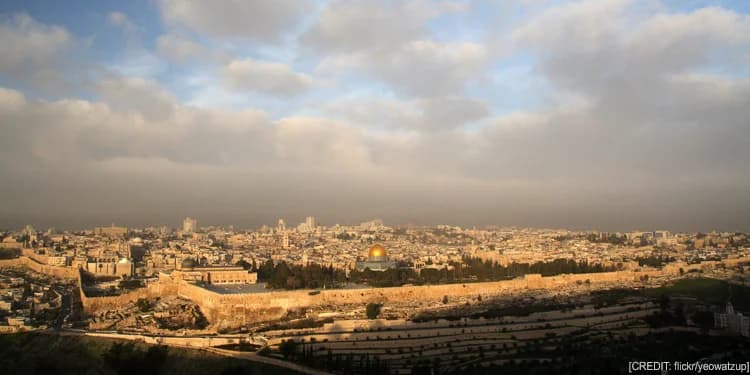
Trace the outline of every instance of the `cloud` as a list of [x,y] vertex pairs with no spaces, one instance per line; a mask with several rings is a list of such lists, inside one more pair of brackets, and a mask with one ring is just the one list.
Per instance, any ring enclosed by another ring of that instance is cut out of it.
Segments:
[[202,1],[180,0],[159,0],[158,4],[163,18],[166,23],[174,27],[183,28],[193,32],[219,38],[225,38],[263,42],[272,42],[277,41],[291,30],[296,23],[311,10],[312,2],[305,0],[263,0],[247,2],[226,0],[206,2]]
[[[161,1],[167,32],[154,42],[161,58],[184,63],[175,71],[154,55],[148,42],[123,55],[121,67],[106,67],[57,98],[40,99],[24,85],[44,71],[68,74],[59,62],[74,38],[63,28],[39,24],[24,15],[6,19],[0,27],[0,37],[10,41],[20,38],[17,54],[0,56],[0,75],[17,79],[0,91],[0,189],[6,199],[0,210],[0,224],[31,222],[100,224],[115,221],[162,224],[189,215],[217,224],[258,225],[282,216],[320,215],[324,222],[350,222],[380,215],[391,223],[511,224],[621,230],[660,227],[688,230],[745,229],[750,212],[750,177],[745,173],[750,156],[750,84],[745,67],[750,51],[748,16],[716,7],[676,13],[630,1],[577,2],[531,12],[508,37],[512,44],[501,61],[480,38],[443,39],[432,29],[468,19],[448,18],[465,7],[462,3],[392,2],[333,2],[323,7],[319,18],[281,7],[288,21],[273,21],[260,3],[220,5]],[[506,109],[492,93],[513,85],[512,71],[517,67],[543,82],[545,98],[531,110]],[[293,39],[300,16],[313,24],[295,45]],[[339,82],[339,87],[323,87],[306,96],[324,79]],[[198,107],[180,102],[187,90]],[[216,21],[225,11],[234,14],[221,26]],[[256,42],[273,42],[258,49]],[[484,84],[480,93],[472,83]]]
[[0,42],[3,46],[3,52],[0,56],[0,74],[13,74],[23,70],[45,66],[70,44],[72,38],[68,31],[58,26],[50,26],[39,23],[26,14],[20,13],[2,20],[0,24]]
[[658,80],[668,73],[678,73],[710,64],[715,68],[734,64],[745,55],[750,45],[750,18],[724,9],[716,8],[704,8],[685,14],[668,14],[644,15],[638,13],[637,3],[625,0],[605,1],[588,1],[570,4],[549,10],[526,24],[512,34],[518,48],[533,51],[541,58],[539,68],[550,80],[561,88],[585,92],[594,95],[605,95],[613,83],[622,87],[630,83],[651,84],[654,79]]
[[107,21],[112,25],[122,28],[125,32],[131,34],[136,32],[139,30],[138,26],[133,23],[125,13],[114,11],[107,14]]
[[228,59],[227,54],[212,50],[188,38],[172,34],[166,34],[158,37],[156,48],[159,55],[171,61],[181,63],[200,60],[219,61]]
[[295,72],[286,64],[262,61],[247,58],[245,59],[235,59],[228,63],[223,69],[223,77],[226,84],[231,89],[239,91],[254,91],[279,96],[291,96],[299,94],[314,86],[314,80],[307,75]]
[[177,103],[175,97],[155,82],[140,78],[122,78],[118,77],[99,82],[98,87],[98,91],[101,97],[112,109],[123,112],[138,114],[150,119],[162,120],[170,117],[173,113]]
[[358,124],[389,129],[400,129],[420,131],[437,131],[458,128],[485,118],[489,114],[489,110],[484,102],[474,99],[455,96],[449,96],[436,98],[404,100],[373,98],[353,98],[341,99],[322,105],[326,115],[339,117]]
[[455,11],[456,7],[449,3],[434,4],[424,1],[409,1],[405,2],[391,1],[374,2],[370,1],[332,1],[327,3],[313,27],[303,35],[302,40],[306,46],[328,53],[332,52],[349,53],[366,50],[388,50],[409,41],[423,38],[427,33],[426,22],[447,11]]
[[464,4],[444,2],[430,3],[423,1],[395,2],[334,2],[328,4],[313,27],[302,38],[302,45],[324,56],[316,71],[324,75],[340,75],[342,71],[360,74],[385,82],[400,95],[420,97],[454,95],[460,94],[466,82],[481,76],[487,59],[487,52],[482,44],[467,41],[445,42],[432,40],[427,23],[439,16],[465,10]]
[[415,40],[389,50],[375,53],[359,53],[344,55],[335,55],[322,61],[316,70],[320,75],[327,76],[348,72],[357,73],[382,80],[398,94],[415,97],[429,97],[461,94],[467,83],[483,76],[487,56],[485,48],[480,44],[468,42],[448,43],[440,43],[429,40]]

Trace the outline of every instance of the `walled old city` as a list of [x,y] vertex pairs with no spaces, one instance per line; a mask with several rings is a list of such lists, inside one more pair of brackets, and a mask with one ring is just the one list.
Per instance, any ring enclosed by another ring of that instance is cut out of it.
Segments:
[[[686,280],[718,279],[737,286],[747,285],[746,270],[750,264],[749,237],[740,233],[672,233],[665,231],[610,233],[517,228],[387,227],[379,219],[353,226],[319,226],[312,217],[296,227],[287,227],[281,219],[276,226],[247,231],[209,227],[199,228],[195,219],[186,218],[181,229],[157,228],[135,229],[113,226],[74,232],[38,231],[31,227],[2,234],[0,267],[4,280],[1,332],[56,330],[78,334],[138,340],[166,345],[193,346],[223,351],[218,346],[246,343],[320,367],[326,359],[314,350],[331,352],[335,356],[352,355],[352,344],[377,355],[393,373],[407,373],[416,366],[416,351],[398,345],[402,335],[419,341],[423,351],[432,345],[433,359],[452,352],[450,342],[459,342],[468,330],[489,348],[504,342],[527,345],[550,334],[575,334],[575,327],[620,327],[629,334],[647,334],[659,329],[644,323],[660,311],[654,298],[634,296],[602,304],[602,296],[617,290],[651,290]],[[714,330],[731,329],[747,336],[748,318],[734,318],[722,304],[695,307],[715,314]],[[450,366],[472,359],[471,354],[456,352]],[[286,354],[289,341],[304,348]],[[381,346],[368,344],[372,336],[384,341]],[[684,329],[698,329],[691,322]]]

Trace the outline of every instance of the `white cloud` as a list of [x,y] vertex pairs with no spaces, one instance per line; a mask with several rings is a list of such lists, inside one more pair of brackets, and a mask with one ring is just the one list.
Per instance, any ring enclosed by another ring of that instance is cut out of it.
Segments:
[[291,96],[299,94],[310,88],[314,83],[313,79],[304,74],[294,72],[288,65],[280,63],[261,61],[248,58],[246,59],[236,59],[228,63],[223,70],[223,77],[228,87],[235,90],[242,91],[255,91],[269,94],[277,96]]
[[3,88],[0,87],[0,109],[10,112],[21,109],[26,102],[25,98],[22,93],[15,90]]
[[150,119],[161,120],[165,119],[171,116],[177,104],[175,97],[156,82],[140,78],[113,78],[99,82],[98,86],[98,90],[103,100],[112,108],[118,111],[138,114]]
[[326,103],[322,107],[327,115],[339,117],[355,123],[388,129],[401,129],[421,131],[438,131],[459,128],[485,118],[490,112],[484,102],[475,99],[453,96],[435,98],[403,100],[375,98],[361,98],[341,99]]
[[443,42],[432,40],[427,22],[442,15],[464,10],[466,5],[461,3],[416,1],[400,2],[393,1],[379,2],[360,1],[350,2],[334,2],[326,6],[317,22],[302,38],[303,45],[319,53],[323,58],[315,71],[321,74],[337,76],[344,72],[363,73],[366,77],[375,78],[386,83],[399,94],[420,97],[460,95],[466,82],[481,77],[488,56],[483,44],[466,41]]
[[199,44],[192,40],[178,35],[170,34],[161,35],[157,40],[157,50],[159,55],[171,61],[178,62],[185,62],[199,60],[215,60],[219,61],[228,58],[227,54],[216,52]]
[[107,18],[108,22],[112,25],[122,28],[125,32],[131,34],[136,32],[139,30],[138,26],[133,23],[125,13],[115,11],[108,13]]
[[277,41],[291,29],[295,26],[296,22],[309,12],[312,4],[307,0],[266,0],[244,1],[221,0],[213,1],[169,0],[159,0],[159,5],[163,18],[167,24],[177,27],[185,28],[194,32],[214,37],[266,42]]
[[607,1],[588,1],[570,4],[551,9],[530,21],[513,33],[517,49],[534,51],[541,59],[539,66],[543,73],[557,85],[562,88],[589,93],[596,97],[608,95],[612,85],[624,86],[629,83],[641,85],[636,89],[649,92],[646,86],[658,84],[663,75],[702,67],[710,63],[714,68],[735,64],[750,47],[750,18],[727,10],[716,8],[704,8],[686,14],[663,13],[654,15],[639,13],[638,3],[627,0],[611,0]]
[[306,46],[314,48],[320,51],[348,53],[365,50],[388,50],[411,40],[423,38],[427,33],[426,22],[445,12],[456,11],[454,4],[448,3],[435,4],[420,0],[403,2],[395,1],[331,1],[325,6],[316,23],[302,38]]
[[7,73],[19,70],[47,65],[71,42],[71,35],[62,27],[45,25],[37,22],[26,14],[16,14],[0,23],[0,43],[3,47],[3,51],[0,55],[0,73]]

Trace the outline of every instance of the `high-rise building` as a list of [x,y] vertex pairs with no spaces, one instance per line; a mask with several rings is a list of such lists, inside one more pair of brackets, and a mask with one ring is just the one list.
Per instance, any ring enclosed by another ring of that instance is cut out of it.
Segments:
[[189,233],[193,233],[197,231],[197,221],[198,220],[188,217],[184,219],[183,224],[183,232]]
[[286,227],[285,223],[283,219],[279,219],[278,221],[277,228],[277,232],[282,232],[286,231]]
[[314,231],[316,229],[315,218],[311,216],[306,217],[305,223],[310,231]]

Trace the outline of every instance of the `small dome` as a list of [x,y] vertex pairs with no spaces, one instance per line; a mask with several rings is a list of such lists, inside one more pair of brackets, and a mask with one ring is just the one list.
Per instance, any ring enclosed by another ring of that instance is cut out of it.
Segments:
[[120,259],[118,263],[123,264],[127,263],[131,263],[131,261],[127,258],[124,257]]

